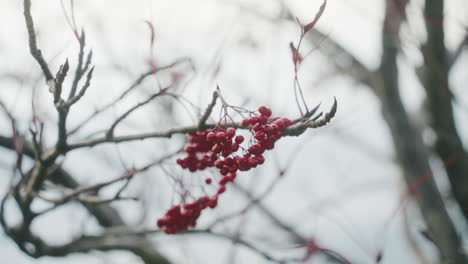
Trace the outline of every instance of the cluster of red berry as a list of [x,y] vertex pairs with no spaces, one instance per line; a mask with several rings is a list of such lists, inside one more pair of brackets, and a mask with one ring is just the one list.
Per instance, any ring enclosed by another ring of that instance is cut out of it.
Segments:
[[[219,181],[219,187],[215,195],[212,197],[205,196],[191,203],[187,203],[183,205],[183,212],[181,207],[177,205],[168,210],[165,216],[157,221],[158,226],[167,233],[175,233],[180,230],[184,230],[188,228],[196,225],[196,220],[200,215],[202,210],[208,207],[213,208],[217,206],[218,197],[226,190],[226,184],[235,180],[238,171],[247,171],[259,165],[264,163],[265,159],[262,154],[267,150],[273,149],[275,143],[282,135],[282,130],[293,124],[292,120],[277,117],[271,118],[272,111],[264,105],[257,109],[260,114],[243,120],[241,125],[249,129],[253,136],[250,146],[246,149],[239,146],[245,140],[242,135],[236,135],[236,129],[231,127],[227,128],[223,128],[219,127],[202,131],[197,131],[190,134],[189,142],[185,149],[187,156],[182,159],[177,159],[177,163],[183,168],[192,171],[203,170],[209,167],[216,167],[223,176]],[[244,155],[237,155],[236,153],[241,148]],[[211,178],[207,178],[205,182],[211,185]]]
[[165,233],[169,234],[173,234],[181,230],[185,230],[189,227],[195,227],[197,219],[200,215],[202,210],[208,207],[215,208],[217,204],[217,196],[210,198],[207,196],[205,196],[191,203],[187,203],[183,205],[183,212],[179,205],[175,205],[169,209],[164,217],[157,220],[158,227],[162,229]]

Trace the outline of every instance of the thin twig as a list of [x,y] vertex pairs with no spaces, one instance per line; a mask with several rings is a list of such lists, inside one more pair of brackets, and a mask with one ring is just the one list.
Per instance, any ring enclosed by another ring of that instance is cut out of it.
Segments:
[[74,128],[69,131],[68,135],[74,134],[78,131],[88,123],[95,118],[101,113],[107,110],[122,100],[132,91],[137,87],[148,77],[156,74],[160,72],[171,68],[183,62],[188,61],[191,63],[191,60],[187,58],[183,58],[164,66],[158,68],[157,71],[151,70],[148,71],[139,76],[126,90],[115,99],[101,108],[95,111],[87,118]]
[[130,114],[134,111],[145,105],[149,103],[154,99],[167,93],[165,92],[171,87],[167,87],[163,89],[162,89],[158,92],[152,95],[147,99],[146,100],[139,103],[129,109],[125,112],[119,117],[117,118],[111,126],[106,134],[106,137],[111,138],[113,137],[114,133],[114,131],[117,125]]

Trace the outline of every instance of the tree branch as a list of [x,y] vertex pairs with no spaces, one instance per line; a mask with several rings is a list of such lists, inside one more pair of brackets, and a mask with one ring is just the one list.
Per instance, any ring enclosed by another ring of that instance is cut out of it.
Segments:
[[[95,237],[94,239],[77,241],[60,246],[49,246],[29,232],[22,234],[29,236],[39,247],[35,252],[43,252],[34,257],[38,257],[47,255],[54,256],[63,256],[71,253],[82,252],[86,252],[92,250],[111,250],[115,249],[128,250],[141,257],[144,262],[148,264],[165,264],[170,262],[158,253],[150,241],[140,235],[126,236],[124,241],[117,245],[119,239],[108,241],[104,238]],[[108,228],[125,227],[126,225],[119,212],[110,205],[101,203],[97,204],[92,203],[88,203],[81,201],[81,203],[96,219],[101,226]],[[79,183],[66,171],[60,167],[55,168],[47,178],[54,183],[59,184],[71,189],[76,189],[80,188]],[[15,151],[14,141],[9,137],[0,135],[0,146]],[[26,156],[34,159],[34,151],[30,144],[25,142],[21,151]],[[14,235],[14,228],[9,235]],[[22,243],[18,242],[18,246],[22,247]],[[25,247],[21,250],[27,250]],[[65,250],[62,252],[59,250]]]
[[[430,123],[437,137],[435,144],[436,151],[441,160],[445,161],[455,156],[456,160],[446,168],[452,191],[455,199],[459,204],[466,219],[468,219],[468,155],[464,148],[456,127],[452,105],[452,95],[449,85],[449,72],[450,66],[444,41],[443,16],[443,1],[426,1],[424,12],[426,19],[426,26],[428,34],[427,42],[422,46],[422,52],[425,62],[423,66],[424,74],[423,84],[427,95],[428,111],[431,117]],[[438,20],[438,24],[433,22]]]
[[31,55],[33,56],[40,66],[42,70],[47,83],[48,82],[54,79],[52,74],[47,64],[42,55],[41,50],[37,46],[36,36],[35,32],[34,25],[31,13],[31,0],[24,0],[24,15],[26,23],[28,33],[29,43],[29,47]]
[[398,158],[403,169],[406,182],[410,189],[416,183],[420,183],[413,191],[417,199],[421,212],[439,250],[443,263],[450,264],[467,263],[466,257],[462,254],[461,242],[444,204],[433,178],[424,176],[431,172],[428,160],[428,155],[421,137],[414,127],[412,126],[402,103],[399,92],[397,58],[399,47],[399,35],[402,16],[394,0],[387,0],[386,4],[382,43],[383,47],[383,54],[379,71],[382,77],[380,86],[375,89],[382,104],[383,115],[390,129]]

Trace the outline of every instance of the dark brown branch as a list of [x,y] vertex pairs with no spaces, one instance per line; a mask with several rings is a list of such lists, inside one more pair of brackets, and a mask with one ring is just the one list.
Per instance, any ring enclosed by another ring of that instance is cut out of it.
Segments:
[[457,47],[451,56],[450,56],[448,64],[448,68],[451,69],[453,66],[461,56],[464,50],[468,48],[468,30],[467,28],[467,32],[464,38],[461,42]]
[[63,65],[61,65],[56,75],[56,76],[53,87],[52,86],[50,92],[53,94],[54,98],[54,103],[57,108],[57,104],[61,103],[62,86],[65,79],[67,75],[69,68],[68,58]]
[[[34,257],[47,256],[64,256],[72,253],[81,252],[85,252],[93,250],[113,250],[118,249],[131,251],[142,258],[144,262],[149,264],[158,263],[165,264],[170,262],[159,254],[150,241],[140,235],[130,235],[119,238],[125,240],[111,240],[113,243],[106,243],[108,237],[95,237],[90,240],[80,240],[68,243],[61,246],[51,246],[46,244],[39,238],[28,232],[25,233],[15,229],[6,227],[5,232],[15,240],[19,247],[27,253]],[[82,201],[83,206],[92,214],[103,227],[124,227],[125,223],[119,213],[110,205],[101,203],[97,204],[91,203],[86,203]],[[52,171],[48,179],[54,183],[59,184],[71,189],[75,189],[79,188],[78,182],[66,171],[59,167]],[[11,138],[0,135],[0,146],[11,150],[15,150],[14,142]],[[34,152],[30,144],[23,144],[22,153],[30,158],[34,159]],[[24,245],[24,237],[36,247],[33,252],[29,251]],[[6,195],[2,203],[2,209],[7,197]],[[3,222],[3,213],[0,218]]]
[[46,62],[43,57],[40,49],[38,49],[37,44],[36,37],[33,20],[31,13],[31,0],[24,0],[24,15],[26,23],[28,33],[29,45],[30,52],[32,56],[33,56],[40,66],[42,70],[46,80],[48,82],[54,79],[52,74]]
[[[115,183],[123,181],[127,181],[117,192],[115,196],[114,194],[114,199],[119,198],[122,192],[128,185],[130,181],[136,174],[144,172],[152,168],[153,167],[161,164],[168,159],[169,159],[181,152],[180,150],[164,156],[159,159],[139,168],[131,169],[127,171],[122,175],[111,180],[96,184],[88,186],[81,186],[77,188],[73,189],[69,189],[67,194],[62,197],[58,199],[46,199],[55,205],[51,208],[55,208],[73,199],[77,199],[86,203],[91,200],[87,200],[80,196],[81,194],[90,193],[94,194],[98,192],[98,191]],[[50,211],[50,208],[45,210]],[[108,200],[112,202],[112,199]],[[43,215],[43,212],[39,213]]]
[[68,102],[67,100],[66,106],[69,107],[79,101],[85,94],[91,83],[92,76],[94,69],[94,67],[92,67],[88,73],[86,78],[86,82],[85,83],[78,94],[79,95],[73,96]]
[[62,257],[74,253],[84,253],[97,250],[103,251],[116,250],[126,250],[131,252],[140,257],[146,264],[169,264],[170,262],[156,251],[154,249],[153,243],[144,237],[145,236],[131,234],[127,235],[111,234],[104,234],[100,236],[83,236],[61,246],[56,246],[50,245],[41,239],[30,234],[31,243],[34,247],[28,249],[27,253],[31,256],[37,258],[44,256]]
[[[300,259],[289,258],[285,259],[280,259],[275,257],[251,243],[236,236],[234,236],[224,233],[216,232],[210,229],[202,229],[198,230],[188,230],[174,234],[177,236],[186,236],[201,235],[227,240],[240,245],[261,256],[270,261],[274,261],[276,263],[282,263],[299,262]],[[163,232],[158,229],[146,228],[142,229],[116,228],[115,231],[109,232],[109,235],[113,233],[123,235],[131,235],[129,234],[138,235],[144,235],[159,234]]]
[[[452,95],[449,85],[449,71],[450,67],[444,41],[443,17],[443,1],[426,1],[425,9],[426,25],[428,36],[427,43],[423,44],[422,51],[425,62],[423,70],[425,71],[423,82],[427,97],[427,110],[430,114],[431,118],[430,123],[437,137],[435,144],[435,148],[438,155],[442,161],[454,160],[446,169],[454,198],[459,204],[466,219],[468,219],[468,155],[464,148],[460,136],[457,131],[452,104]],[[432,22],[437,20],[439,23]]]
[[[318,128],[324,126],[330,122],[331,120],[335,115],[337,111],[337,102],[336,98],[334,98],[334,102],[329,112],[325,114],[324,118],[319,119],[317,118],[321,117],[321,114],[311,120],[305,121],[300,122],[299,124],[289,128],[285,131],[284,135],[293,136],[298,136],[305,132],[306,129],[311,128]],[[317,108],[314,108],[313,111],[315,112]]]
[[[83,67],[84,48],[85,46],[86,41],[86,37],[83,29],[81,32],[81,36],[77,37],[77,39],[79,43],[80,48],[78,56],[78,63],[75,72],[75,74],[70,92],[68,98],[68,100],[75,96],[79,81],[80,81],[85,71]],[[90,60],[90,56],[88,56],[88,63]]]
[[216,101],[219,95],[218,91],[214,91],[213,94],[212,99],[210,103],[206,109],[199,122],[198,127],[199,130],[204,130],[205,128],[206,122],[211,114],[216,103]]
[[[416,198],[422,214],[439,250],[443,263],[450,264],[467,263],[466,257],[462,254],[461,241],[449,216],[442,198],[433,178],[424,176],[431,172],[428,160],[428,155],[422,139],[419,133],[411,124],[400,97],[399,91],[397,58],[399,47],[399,35],[401,22],[403,18],[394,0],[387,0],[386,4],[382,43],[383,47],[382,59],[379,71],[382,77],[380,85],[374,88],[382,104],[383,115],[390,129],[398,158],[404,172],[404,178],[412,193]],[[411,187],[420,182],[417,188]]]
[[[148,139],[151,138],[169,138],[176,134],[185,134],[200,130],[199,129],[198,125],[196,126],[192,126],[176,128],[170,129],[165,131],[145,133],[124,136],[108,137],[104,137],[81,142],[73,144],[69,144],[67,147],[67,151],[86,147],[92,147],[100,144],[107,143],[117,143]],[[330,111],[330,112],[325,115],[325,117],[319,120],[314,120],[303,122],[299,124],[291,126],[283,131],[283,136],[297,136],[304,132],[307,128],[315,128],[323,126],[329,122],[334,116],[336,112],[337,108],[337,104],[336,99]],[[232,124],[228,124],[228,126],[236,128],[245,128],[239,123]],[[205,129],[213,128],[221,125],[209,124],[205,124]]]
[[107,110],[119,102],[123,99],[132,91],[137,87],[148,77],[156,74],[160,72],[171,68],[183,62],[188,61],[191,63],[191,59],[183,58],[164,66],[158,68],[156,72],[153,70],[146,72],[141,75],[123,92],[118,97],[108,104],[97,110],[77,126],[70,131],[67,135],[71,135],[75,133],[88,123],[95,118],[101,113]]

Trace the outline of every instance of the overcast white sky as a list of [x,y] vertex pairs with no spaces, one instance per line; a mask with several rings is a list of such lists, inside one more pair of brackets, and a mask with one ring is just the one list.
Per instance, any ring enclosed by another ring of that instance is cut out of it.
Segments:
[[[293,118],[298,116],[292,89],[293,68],[288,42],[297,42],[299,29],[296,23],[270,21],[278,12],[276,1],[190,0],[156,1],[144,0],[132,1],[114,0],[102,1],[76,0],[76,23],[87,31],[87,43],[93,50],[96,68],[93,83],[79,110],[70,115],[77,122],[93,111],[96,106],[109,101],[146,69],[149,56],[149,30],[144,21],[149,19],[155,27],[156,39],[153,51],[156,63],[163,65],[182,57],[192,57],[197,70],[183,95],[200,107],[206,105],[217,83],[230,104],[241,105],[253,109],[262,104],[270,105],[275,113]],[[402,213],[388,221],[398,206],[401,187],[400,171],[392,161],[393,153],[389,134],[381,117],[378,103],[368,89],[343,78],[326,78],[331,68],[325,58],[316,50],[305,62],[305,68],[300,72],[307,100],[311,106],[321,102],[325,110],[330,106],[335,95],[339,102],[339,113],[330,125],[297,138],[286,138],[279,143],[276,151],[268,156],[270,162],[258,172],[248,174],[242,183],[248,184],[250,177],[258,176],[259,192],[273,177],[276,166],[283,166],[293,153],[300,151],[285,178],[265,202],[281,218],[358,263],[373,263],[373,257],[378,250],[384,249],[383,263],[418,263],[404,235]],[[39,68],[29,55],[21,1],[1,0],[0,7],[0,100],[5,101],[24,129],[31,114],[32,87],[37,84],[36,100],[39,113],[47,120],[55,118],[49,94],[44,83],[35,81],[40,77]],[[317,26],[321,31],[347,48],[369,67],[373,68],[379,65],[381,24],[383,17],[383,0],[329,0],[327,8]],[[67,58],[76,63],[77,46],[58,0],[33,1],[33,10],[39,45],[54,70]],[[230,247],[229,243],[195,237],[181,240],[159,235],[154,238],[158,247],[179,263],[225,263]],[[113,177],[123,170],[115,165],[119,159],[114,146],[105,146],[94,155],[85,155],[86,151],[73,153],[65,162],[65,166],[74,170],[80,180],[88,183],[97,182]],[[78,254],[65,258],[43,258],[36,260],[26,257],[8,238],[0,237],[0,254],[5,264],[53,263],[136,263],[136,257],[123,252]],[[93,230],[93,223],[79,208],[70,205],[33,228],[53,242],[65,241],[82,230]],[[413,44],[425,38],[418,12],[420,0],[409,5],[410,24],[405,31],[408,42],[401,65],[416,65],[422,61]],[[190,124],[191,120],[182,108],[177,107],[178,120],[165,120],[150,110],[137,112],[123,126],[121,132],[136,129],[149,130],[158,125]],[[447,44],[450,49],[458,43],[468,16],[468,7],[463,0],[447,0]],[[120,150],[130,166],[164,153],[155,152],[156,147],[175,148],[182,141],[178,138],[168,143],[159,141],[144,145],[125,145]],[[322,1],[284,1],[302,22],[312,20]],[[160,194],[150,194],[154,208],[148,214],[148,227],[170,206],[171,195],[163,190]],[[247,228],[249,238],[274,237],[264,220],[253,213]],[[86,130],[91,131],[142,98],[145,94],[136,94]],[[403,91],[409,111],[418,111],[422,94],[415,88]],[[148,185],[168,182],[145,174],[132,188],[133,192],[149,189]],[[281,254],[291,254],[292,243],[271,240],[263,243]],[[203,217],[202,224],[240,204],[229,200],[236,193],[226,194],[226,207]],[[239,251],[238,263],[268,263],[249,252]],[[0,160],[0,179],[1,193],[6,190],[10,169],[3,166]],[[466,95],[466,77],[454,77],[456,92]],[[138,206],[123,203],[125,217],[130,220],[135,219]],[[422,226],[410,202],[408,212],[415,228]],[[12,80],[12,73],[26,76],[31,80],[21,83]],[[413,84],[411,73],[402,73],[405,83]],[[3,115],[0,119],[0,128],[7,124]],[[146,88],[154,86],[155,80],[145,83]],[[0,157],[9,157],[5,151],[0,150]],[[434,250],[426,244],[428,254]],[[55,132],[50,128],[50,141]],[[311,44],[307,43],[305,49],[312,49]],[[82,166],[76,169],[77,159]]]

